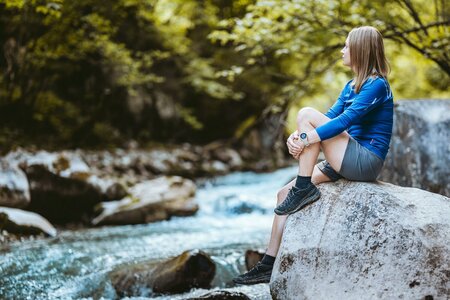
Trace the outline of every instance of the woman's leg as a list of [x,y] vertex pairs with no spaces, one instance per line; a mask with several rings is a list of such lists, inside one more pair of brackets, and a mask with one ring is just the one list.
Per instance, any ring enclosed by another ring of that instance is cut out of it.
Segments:
[[[308,147],[305,147],[300,156],[299,163],[299,168],[298,175],[303,176],[311,176],[321,147],[326,159],[330,164],[334,170],[339,171],[341,167],[342,162],[349,139],[348,132],[344,132],[330,139],[313,144]],[[327,123],[330,119],[320,112],[312,108],[307,107],[300,110],[297,117],[297,123],[298,133],[307,132],[316,128],[323,124]]]
[[[311,176],[312,183],[317,184],[330,180],[327,176],[320,171],[315,165],[321,146],[327,160],[335,170],[340,170],[340,168],[349,138],[348,133],[344,132],[337,136],[326,141],[321,142],[304,149],[299,160],[299,175],[304,176]],[[253,284],[265,282],[269,283],[273,265],[259,264],[247,272],[234,278],[233,281],[238,284]],[[314,109],[306,108],[300,111],[298,117],[298,128],[299,132],[308,131],[326,122],[330,119]],[[285,223],[287,216],[275,216],[273,223],[272,232],[268,247],[266,254],[272,256],[277,255],[283,232]],[[289,183],[278,193],[277,198],[278,204],[284,201],[290,189],[295,183],[295,179]]]
[[[343,132],[335,137],[309,146],[305,148],[300,156],[299,163],[299,170],[298,174],[301,176],[311,176],[312,183],[316,185],[323,182],[332,181],[324,174],[315,165],[321,147],[326,159],[334,169],[339,172],[348,142],[349,136],[347,132]],[[331,120],[323,114],[316,110],[311,108],[304,108],[298,113],[297,123],[299,132],[306,132],[315,128]],[[273,256],[277,255],[287,217],[286,215],[281,216],[275,215],[273,223],[271,236],[266,254]],[[277,195],[277,205],[283,202],[292,186],[295,185],[296,179],[294,179],[281,189]]]
[[[277,255],[283,232],[285,223],[287,216],[280,216],[275,214],[273,222],[271,235],[266,254],[270,255],[275,257]],[[331,180],[316,167],[313,169],[312,179],[311,179],[314,184],[318,184],[324,182],[330,181]],[[285,198],[288,193],[290,188],[295,184],[295,179],[294,179],[282,188],[277,194],[277,205],[281,203]]]

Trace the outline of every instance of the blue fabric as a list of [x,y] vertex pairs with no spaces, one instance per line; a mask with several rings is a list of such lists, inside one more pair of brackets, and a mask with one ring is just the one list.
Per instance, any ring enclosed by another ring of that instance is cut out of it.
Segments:
[[333,137],[341,133],[345,130],[359,143],[371,151],[384,160],[387,154],[392,133],[393,119],[393,96],[388,81],[381,77],[367,79],[362,86],[358,94],[355,93],[350,80],[345,86],[337,100],[325,115],[331,119],[331,120],[315,129],[322,141]]

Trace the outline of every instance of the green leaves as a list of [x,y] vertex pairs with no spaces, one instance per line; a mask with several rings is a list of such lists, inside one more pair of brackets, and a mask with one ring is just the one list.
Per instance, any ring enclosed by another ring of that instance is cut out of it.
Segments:
[[[444,1],[406,0],[357,1],[345,0],[247,0],[229,1],[207,0],[121,0],[107,1],[81,0],[74,1],[52,0],[0,0],[0,41],[4,53],[0,62],[0,69],[4,71],[0,80],[0,124],[9,133],[22,132],[31,136],[48,137],[50,132],[56,141],[72,141],[73,145],[118,142],[122,139],[142,137],[146,139],[171,140],[188,137],[200,142],[241,135],[266,113],[281,113],[290,107],[294,110],[302,104],[315,106],[323,110],[335,99],[341,88],[353,74],[340,63],[340,50],[349,31],[356,26],[372,25],[381,30],[386,39],[387,53],[393,67],[391,81],[396,98],[422,96],[448,97],[450,40],[449,33],[450,22]],[[408,83],[413,76],[419,81],[412,88]]]

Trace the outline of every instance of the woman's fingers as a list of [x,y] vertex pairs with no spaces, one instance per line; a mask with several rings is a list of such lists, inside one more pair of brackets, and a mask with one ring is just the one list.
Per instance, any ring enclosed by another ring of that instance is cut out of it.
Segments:
[[289,152],[293,157],[294,158],[298,160],[304,148],[304,146],[298,139],[298,134],[297,132],[293,132],[288,138],[286,142]]
[[289,148],[290,146],[291,148],[300,150],[301,149],[301,145],[294,141],[288,140],[287,144]]
[[301,154],[301,151],[293,149],[290,149],[289,152],[291,155],[297,155]]

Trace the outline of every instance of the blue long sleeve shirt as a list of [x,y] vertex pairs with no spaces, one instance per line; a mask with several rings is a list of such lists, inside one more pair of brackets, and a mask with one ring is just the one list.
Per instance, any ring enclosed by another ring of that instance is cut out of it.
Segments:
[[392,133],[393,119],[393,96],[389,84],[385,78],[379,77],[367,79],[362,86],[358,94],[355,93],[350,80],[345,86],[337,100],[325,115],[332,120],[316,128],[317,133],[322,141],[333,137],[345,131],[364,147],[365,147],[384,160],[387,154]]

